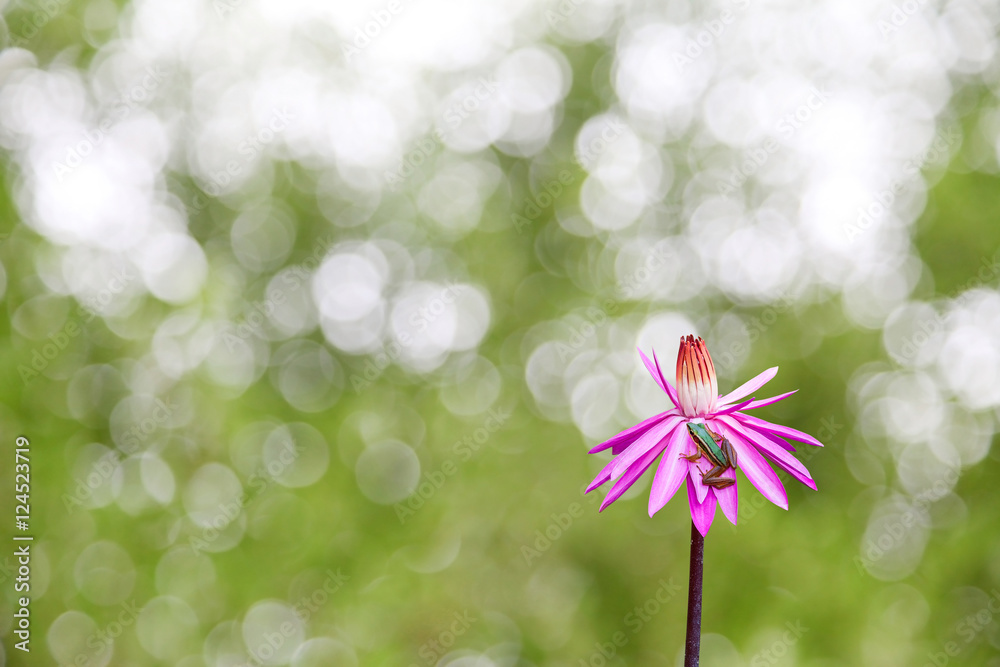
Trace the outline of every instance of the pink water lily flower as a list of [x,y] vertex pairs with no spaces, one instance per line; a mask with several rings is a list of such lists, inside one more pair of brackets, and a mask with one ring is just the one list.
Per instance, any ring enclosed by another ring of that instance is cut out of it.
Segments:
[[614,456],[588,487],[587,493],[611,480],[617,480],[600,506],[601,511],[617,499],[660,457],[650,492],[648,509],[650,517],[668,503],[685,479],[693,522],[703,536],[707,534],[714,518],[717,501],[726,517],[735,525],[738,513],[737,485],[721,482],[722,478],[735,480],[735,469],[729,466],[706,486],[702,478],[713,466],[706,456],[697,457],[699,450],[687,427],[687,423],[703,423],[713,433],[729,440],[735,453],[736,465],[764,497],[783,509],[788,509],[787,495],[781,482],[768,461],[815,491],[816,486],[807,469],[790,453],[796,450],[785,438],[821,447],[822,443],[808,434],[788,427],[771,423],[741,412],[772,404],[791,395],[794,391],[761,400],[745,399],[775,376],[778,367],[770,368],[726,395],[719,397],[714,365],[703,340],[689,335],[681,340],[676,369],[676,389],[664,379],[654,352],[652,363],[640,349],[639,354],[648,371],[675,406],[630,428],[590,450],[594,453],[610,448]]

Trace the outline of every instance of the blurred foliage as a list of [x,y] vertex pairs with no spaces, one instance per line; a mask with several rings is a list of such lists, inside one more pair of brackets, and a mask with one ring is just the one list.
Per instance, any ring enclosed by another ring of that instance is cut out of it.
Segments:
[[[567,321],[607,297],[614,234],[573,235],[557,223],[555,211],[579,199],[585,171],[566,151],[587,119],[613,104],[611,52],[604,44],[560,46],[575,75],[550,150],[540,162],[496,153],[504,182],[486,202],[479,227],[459,237],[413,213],[412,193],[384,197],[361,226],[331,226],[310,190],[317,176],[303,163],[276,163],[273,186],[256,201],[284,206],[297,232],[283,267],[304,263],[331,232],[338,242],[395,237],[382,226],[409,215],[418,220],[410,248],[417,254],[425,243],[446,249],[425,261],[430,268],[451,269],[489,294],[490,329],[476,347],[426,374],[394,362],[357,390],[350,378],[364,377],[378,356],[338,350],[317,327],[295,338],[320,345],[336,362],[336,397],[327,409],[303,411],[288,402],[274,358],[245,389],[225,387],[201,367],[175,382],[144,372],[158,327],[185,308],[145,294],[113,325],[95,316],[41,374],[24,382],[20,370],[47,339],[27,339],[10,324],[26,301],[47,290],[39,274],[50,242],[20,222],[12,197],[21,174],[7,157],[0,203],[6,317],[0,323],[0,422],[7,447],[22,433],[32,440],[32,655],[13,650],[14,591],[6,568],[0,619],[7,665],[48,665],[74,639],[53,624],[75,609],[74,629],[111,628],[127,604],[140,611],[115,641],[110,665],[234,666],[244,643],[261,639],[247,615],[254,609],[276,625],[281,617],[265,601],[294,605],[322,590],[330,572],[346,576],[283,646],[326,637],[290,664],[379,666],[448,665],[676,665],[683,644],[690,520],[683,490],[653,519],[645,511],[651,471],[621,500],[599,515],[600,493],[580,494],[605,461],[585,454],[596,438],[584,436],[570,413],[540,408],[524,378],[538,324]],[[793,398],[760,410],[758,416],[817,435],[827,447],[801,452],[819,487],[815,493],[780,473],[790,496],[788,513],[768,504],[740,475],[741,521],[733,528],[719,513],[706,543],[703,665],[918,665],[957,642],[955,664],[1000,666],[1000,628],[992,618],[966,642],[967,622],[1000,587],[1000,542],[996,529],[999,458],[995,450],[966,467],[952,492],[928,505],[926,542],[902,550],[917,563],[877,577],[863,565],[872,512],[893,498],[913,496],[896,477],[897,450],[861,423],[860,373],[899,370],[883,344],[884,332],[849,318],[838,293],[816,293],[782,310],[719,383],[722,394],[769,366],[782,367],[765,396],[798,389]],[[951,170],[931,188],[914,242],[924,267],[916,297],[952,299],[969,287],[981,260],[1000,249],[995,174]],[[241,281],[229,245],[235,210],[231,202],[207,196],[193,176],[174,171],[168,189],[188,205],[187,230],[204,250],[210,269],[193,309],[237,322],[265,297],[274,270]],[[133,478],[120,471],[100,483],[107,500],[98,507],[78,507],[66,500],[81,483],[78,459],[90,443],[116,448],[110,413],[126,396],[153,391],[182,407],[177,427],[158,424],[140,445],[169,468],[169,485],[154,468]],[[265,475],[258,494],[240,460],[243,438],[263,421],[275,425],[305,422],[323,435],[330,462],[319,479],[303,486],[285,485]],[[708,336],[726,315],[749,331],[755,318],[771,318],[775,305],[730,298],[720,289],[706,289],[695,298],[667,306],[641,299],[614,301],[613,320],[631,323],[619,337],[635,336],[647,318],[675,311]],[[212,462],[231,467],[250,500],[233,522],[240,534],[232,547],[191,548],[204,533],[189,517],[215,486],[194,480]],[[106,36],[83,36],[81,3],[73,3],[27,44],[40,61],[84,69]],[[500,389],[487,408],[464,414],[449,407],[486,390],[454,380],[477,354],[496,368]],[[419,462],[418,486],[397,502],[372,499],[414,482],[406,454],[377,460],[367,494],[358,458],[389,441],[404,443]],[[515,232],[509,217],[564,168],[573,180],[523,235]],[[684,203],[674,191],[663,204],[671,213],[643,223],[653,236],[678,233]],[[126,555],[124,567],[81,562],[86,549],[107,542]],[[82,368],[103,364],[114,370],[85,389],[70,386]],[[637,364],[634,341],[599,345],[626,366]],[[971,411],[995,443],[996,408]],[[51,336],[80,312],[73,298],[61,297],[66,309]],[[675,339],[656,341],[662,363],[672,368]],[[19,27],[34,10],[11,6],[7,25]],[[483,438],[490,409],[511,415]],[[0,493],[0,513],[12,515],[12,491]],[[5,490],[13,487],[13,466],[4,465]],[[92,410],[72,405],[94,397]]]

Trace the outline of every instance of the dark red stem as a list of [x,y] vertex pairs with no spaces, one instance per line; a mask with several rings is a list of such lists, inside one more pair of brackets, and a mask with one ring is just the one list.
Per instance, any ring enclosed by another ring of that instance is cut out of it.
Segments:
[[699,663],[702,597],[704,539],[692,521],[688,605],[684,667],[698,667]]

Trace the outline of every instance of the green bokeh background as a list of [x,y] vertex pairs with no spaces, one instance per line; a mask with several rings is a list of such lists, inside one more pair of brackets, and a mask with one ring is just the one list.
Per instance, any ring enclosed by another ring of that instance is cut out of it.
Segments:
[[[18,166],[5,157],[0,258],[7,276],[0,330],[0,429],[5,454],[0,509],[9,535],[13,500],[12,447],[18,434],[31,440],[33,561],[32,652],[28,657],[13,649],[11,574],[5,569],[0,624],[8,665],[54,665],[47,643],[50,625],[67,610],[79,610],[103,628],[118,616],[121,606],[97,604],[79,591],[73,569],[82,550],[99,540],[115,541],[130,555],[136,578],[127,598],[139,608],[160,595],[178,595],[197,614],[197,625],[174,636],[175,656],[158,660],[142,647],[132,623],[117,640],[111,664],[213,667],[202,651],[209,633],[221,622],[241,619],[256,602],[275,599],[295,604],[304,572],[342,572],[347,581],[308,618],[306,637],[334,637],[354,652],[337,665],[426,665],[429,643],[446,636],[456,614],[476,619],[457,638],[452,650],[491,655],[496,665],[677,665],[683,643],[690,521],[683,490],[653,519],[645,513],[650,473],[622,500],[598,514],[602,490],[585,497],[580,492],[602,466],[575,424],[553,422],[532,402],[520,348],[528,328],[602,302],[601,290],[584,290],[559,267],[594,256],[606,239],[576,237],[562,230],[548,209],[520,236],[507,221],[530,196],[526,159],[498,156],[509,189],[488,201],[482,226],[459,239],[435,238],[468,266],[467,281],[484,287],[490,294],[491,325],[477,352],[498,367],[503,389],[493,407],[511,415],[467,462],[454,447],[485,425],[486,415],[455,416],[440,401],[441,382],[391,366],[358,392],[348,380],[373,360],[327,347],[342,367],[342,392],[331,409],[307,414],[292,408],[265,375],[239,396],[230,396],[201,374],[186,376],[181,390],[197,413],[183,429],[159,429],[150,437],[177,482],[172,502],[131,515],[114,503],[97,509],[67,508],[65,497],[76,486],[72,468],[79,449],[92,441],[113,447],[107,420],[76,421],[67,406],[68,380],[82,366],[104,363],[121,370],[148,353],[153,332],[174,307],[147,296],[130,318],[138,333],[129,341],[118,336],[98,317],[37,377],[25,382],[18,370],[43,342],[23,338],[10,323],[20,304],[40,290],[35,263],[48,242],[23,224],[10,197]],[[704,665],[922,665],[953,641],[962,649],[948,664],[1000,666],[1000,633],[992,616],[967,644],[960,624],[969,613],[970,587],[986,595],[1000,588],[1000,540],[996,486],[1000,463],[996,450],[963,471],[954,491],[966,507],[946,528],[932,529],[918,567],[897,582],[873,577],[861,563],[870,511],[898,487],[889,450],[865,441],[847,383],[864,364],[892,365],[879,332],[850,321],[836,294],[781,310],[733,374],[719,382],[722,394],[767,367],[781,366],[763,396],[799,389],[792,398],[757,411],[760,417],[814,434],[827,444],[823,450],[802,449],[819,491],[810,491],[785,475],[789,512],[766,503],[740,475],[741,521],[733,528],[719,512],[705,545]],[[209,554],[215,581],[186,590],[161,590],[155,572],[165,553],[192,537],[180,497],[191,474],[206,462],[229,463],[229,445],[242,428],[264,420],[308,423],[324,435],[331,461],[320,481],[300,489],[268,485],[245,509],[253,529],[234,549]],[[932,188],[912,241],[927,270],[911,298],[928,301],[956,297],[973,280],[981,260],[1000,250],[998,178],[991,174],[952,168]],[[367,438],[396,438],[415,447],[423,474],[455,470],[408,515],[364,497],[345,453],[363,449]],[[302,261],[332,231],[339,240],[363,239],[395,214],[393,197],[387,197],[369,222],[348,231],[331,229],[312,200],[292,185],[308,167],[279,163],[271,196],[293,209],[299,234],[287,265]],[[189,218],[189,233],[209,252],[209,278],[199,300],[205,305],[239,298],[220,274],[234,212],[219,200]],[[608,105],[590,73],[608,52],[604,46],[560,46],[574,69],[574,83],[554,142],[571,140],[587,116]],[[72,66],[85,67],[95,50],[81,38],[81,7],[74,2],[26,44],[43,64],[73,47]],[[703,327],[727,311],[749,322],[775,307],[736,304],[716,291],[675,307]],[[851,472],[844,453],[859,440],[887,471],[882,484],[863,483]],[[551,171],[569,170],[574,177],[562,200],[576,199],[583,172],[577,164],[555,157]],[[661,309],[642,301],[621,301],[612,315],[639,318]],[[191,202],[198,186],[178,173],[174,193]],[[980,106],[967,104],[964,142],[981,141],[971,126]],[[665,581],[681,587],[667,602],[651,604]],[[663,340],[657,352],[671,369],[676,341]],[[28,9],[7,8],[7,25],[17,26]],[[270,274],[248,286],[249,302],[263,291]],[[126,388],[102,388],[109,400],[119,400]],[[599,653],[623,637],[606,664]],[[790,643],[788,626],[806,629]],[[547,528],[560,536],[539,542]],[[307,337],[325,345],[321,331]],[[634,610],[645,605],[648,621]]]

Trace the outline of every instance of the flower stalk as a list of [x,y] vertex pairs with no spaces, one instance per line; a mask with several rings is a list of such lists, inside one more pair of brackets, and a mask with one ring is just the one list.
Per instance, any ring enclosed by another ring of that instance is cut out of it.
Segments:
[[704,538],[692,521],[687,620],[684,667],[698,667],[699,663],[702,598]]

